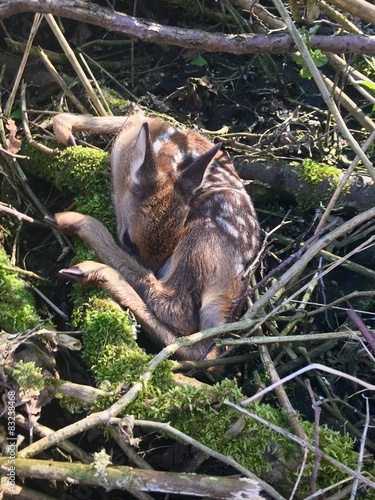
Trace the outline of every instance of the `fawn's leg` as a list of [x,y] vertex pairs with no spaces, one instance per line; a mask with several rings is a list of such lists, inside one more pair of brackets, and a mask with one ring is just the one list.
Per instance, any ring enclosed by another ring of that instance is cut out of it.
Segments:
[[[198,319],[194,317],[193,308],[183,299],[181,291],[170,290],[148,270],[138,263],[136,259],[125,252],[118,246],[105,226],[92,217],[74,212],[64,212],[46,217],[46,221],[66,234],[78,236],[90,247],[99,259],[107,265],[97,264],[93,267],[85,267],[85,263],[65,271],[65,275],[82,282],[95,284],[103,288],[122,305],[131,309],[135,315],[137,310],[143,312],[139,317],[140,322],[145,320],[144,326],[156,333],[156,339],[159,345],[165,345],[174,341],[178,337],[198,330],[193,327],[189,332],[179,328],[179,323],[194,325],[198,324]],[[211,343],[211,341],[202,341],[192,348],[181,349],[180,356],[184,359],[199,359]],[[220,354],[220,350],[214,347],[208,354],[208,359],[216,358]]]

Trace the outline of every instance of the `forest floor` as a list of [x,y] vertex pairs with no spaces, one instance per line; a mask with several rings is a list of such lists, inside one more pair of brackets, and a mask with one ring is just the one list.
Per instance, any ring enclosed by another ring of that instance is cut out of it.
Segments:
[[[301,68],[290,55],[204,53],[200,51],[127,39],[96,27],[63,19],[64,34],[70,45],[80,49],[89,63],[104,99],[114,115],[128,114],[132,102],[151,113],[165,116],[186,128],[196,128],[213,141],[221,141],[241,174],[246,170],[246,162],[264,165],[318,166],[317,180],[323,182],[331,173],[330,166],[345,171],[355,155],[338,131],[313,80],[300,75]],[[263,335],[306,335],[320,333],[324,339],[269,346],[279,377],[310,363],[320,363],[370,384],[375,384],[374,358],[358,327],[348,317],[348,310],[355,311],[369,331],[374,328],[374,291],[375,249],[373,242],[375,227],[371,219],[343,233],[325,249],[328,253],[314,256],[300,271],[299,281],[286,286],[279,292],[285,307],[261,326]],[[72,251],[61,259],[61,249],[45,224],[20,223],[13,217],[2,215],[0,221],[3,225],[3,245],[13,264],[46,279],[46,283],[30,280],[39,316],[52,321],[59,331],[71,331],[70,315],[73,308],[72,285],[58,276],[59,269],[70,266]],[[311,195],[288,192],[245,175],[246,184],[255,204],[266,241],[254,279],[258,282],[299,250],[301,245],[312,236],[332,194],[318,199]],[[69,101],[42,62],[38,54],[30,56],[22,77],[27,84],[26,101],[32,136],[37,143],[53,148],[58,147],[51,134],[51,116],[59,111],[82,112]],[[353,439],[360,441],[364,421],[375,413],[373,400],[360,397],[358,383],[327,375],[331,384],[324,396],[324,405],[331,405],[334,411],[324,410],[320,421],[343,433],[349,420]],[[22,55],[11,42],[26,42],[33,22],[33,15],[16,15],[5,22],[7,35],[1,42],[3,53],[0,60],[5,69],[2,75],[3,94],[9,96]],[[94,114],[85,89],[78,81],[71,65],[62,54],[59,43],[44,20],[36,35],[33,47],[42,47],[78,100],[90,114]],[[67,188],[62,189],[45,178],[35,175],[36,168],[29,168],[28,159],[19,159],[27,178],[26,183],[49,214],[75,207],[75,194]],[[190,448],[179,449],[173,441],[159,434],[150,436],[144,434],[142,451],[152,465],[169,470],[183,470],[192,457]],[[236,348],[236,354],[257,353],[250,360],[227,367],[226,377],[237,380],[245,395],[252,395],[255,387],[264,386],[264,352],[259,357],[258,346]],[[59,378],[79,384],[96,385],[79,352],[62,351],[51,354]],[[41,217],[20,181],[14,182],[8,174],[1,177],[1,202],[40,221]],[[188,15],[178,7],[162,4],[154,14],[158,22],[168,25],[181,25],[181,11],[185,17],[182,24],[207,29],[204,17]],[[52,428],[62,427],[80,419],[82,415],[63,411],[55,398],[42,410],[39,423]],[[293,406],[301,417],[312,422],[316,421],[309,393],[295,388],[289,395]],[[86,453],[97,451],[108,442],[103,434],[95,429],[89,431],[79,443]],[[328,220],[338,217],[341,225],[363,212],[355,206],[337,202]],[[342,107],[343,118],[358,142],[363,143],[369,133]],[[19,154],[28,154],[25,132],[20,116],[21,101],[16,100],[12,112],[22,144]],[[228,475],[234,471],[212,459],[198,470],[204,474]],[[76,139],[105,150],[110,150],[111,138],[83,135]],[[122,493],[91,490],[89,498],[125,498]],[[284,271],[283,267],[254,296],[255,300],[279,280]],[[77,487],[65,488],[65,498],[83,498],[84,492]],[[366,460],[373,458],[375,444],[373,430],[369,432]],[[291,295],[309,282],[305,295],[300,291],[293,306]],[[362,105],[352,88],[346,86],[344,91]],[[330,262],[343,258],[347,265],[330,266]],[[375,151],[373,147],[367,153],[370,160],[375,164]],[[45,490],[47,495],[57,495],[50,484]],[[350,338],[333,336],[336,332],[350,333]],[[326,74],[334,81],[335,73],[327,67]],[[139,15],[145,17],[148,12],[142,4]],[[365,167],[359,167],[357,175],[366,175]],[[45,296],[53,303],[59,314],[44,300]],[[362,108],[371,117],[371,104]],[[27,483],[32,488],[41,486],[29,479]],[[27,360],[26,349],[19,358]],[[311,376],[316,388],[318,376]],[[362,60],[357,66],[363,69],[366,65]],[[314,273],[319,277],[310,282]],[[144,342],[144,347],[154,349]],[[154,494],[153,498],[165,498]]]

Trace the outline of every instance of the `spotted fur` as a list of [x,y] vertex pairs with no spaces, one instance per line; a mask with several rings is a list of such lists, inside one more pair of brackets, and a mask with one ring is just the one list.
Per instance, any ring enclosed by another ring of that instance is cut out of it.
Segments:
[[[232,307],[232,301],[244,292],[248,284],[247,268],[258,252],[259,226],[253,205],[227,154],[195,131],[174,128],[158,119],[135,115],[126,119],[117,137],[111,155],[113,204],[117,221],[117,234],[123,253],[117,251],[99,229],[86,230],[74,215],[56,214],[57,226],[64,231],[80,235],[105,262],[115,268],[139,295],[153,314],[162,322],[173,329],[178,337],[224,323]],[[79,122],[78,129],[82,129],[82,117],[74,115],[59,115],[58,122],[64,123],[65,143],[70,144],[75,121]],[[202,343],[188,357],[197,358],[205,351],[206,344]],[[96,131],[95,120],[111,120],[97,118],[90,121],[92,131]],[[215,357],[219,352],[215,350],[208,357]],[[91,218],[87,226],[93,228]],[[90,118],[84,116],[87,125]]]

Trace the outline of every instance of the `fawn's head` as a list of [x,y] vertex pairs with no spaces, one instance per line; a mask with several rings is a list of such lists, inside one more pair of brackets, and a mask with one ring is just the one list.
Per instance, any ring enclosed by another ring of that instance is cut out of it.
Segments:
[[[185,136],[164,124],[165,129],[157,130],[152,121],[143,123],[135,140],[128,149],[127,156],[128,165],[124,165],[127,175],[123,175],[122,186],[118,181],[118,172],[113,177],[113,187],[115,207],[117,217],[118,235],[121,244],[126,250],[135,252],[144,264],[156,271],[173,252],[183,232],[191,198],[200,185],[212,160],[220,148],[220,144],[206,148],[204,154],[198,155],[186,150]],[[119,170],[119,165],[113,164],[118,155],[113,155],[112,171]]]

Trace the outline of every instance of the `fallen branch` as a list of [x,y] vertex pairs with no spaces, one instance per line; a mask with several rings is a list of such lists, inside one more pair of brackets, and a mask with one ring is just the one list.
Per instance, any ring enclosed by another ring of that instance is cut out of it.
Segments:
[[[244,499],[261,499],[259,486],[254,480],[247,478],[213,477],[196,474],[188,474],[136,469],[124,466],[108,467],[99,473],[91,465],[74,463],[52,461],[32,459],[15,459],[13,465],[17,475],[26,478],[30,477],[48,480],[67,481],[73,484],[78,483],[102,486],[107,492],[114,489],[127,491],[132,490],[171,493],[182,493],[190,495],[208,496],[215,499],[228,499],[236,497]],[[0,469],[6,473],[10,470],[8,457],[1,457],[0,462]]]
[[375,24],[375,6],[368,1],[364,0],[328,0],[328,3],[332,4],[339,8],[345,12],[352,14],[354,17],[358,17],[363,20],[369,22],[367,23]]
[[301,343],[318,341],[321,342],[325,340],[335,339],[348,340],[357,340],[360,336],[360,332],[341,331],[337,332],[321,333],[313,334],[281,336],[272,337],[270,336],[259,336],[247,338],[247,337],[232,339],[219,339],[215,341],[216,344],[226,346],[230,345],[234,346],[247,345],[260,345],[284,343],[288,343],[297,342]]
[[[280,162],[275,161],[275,159],[268,157],[255,161],[247,155],[245,156],[237,156],[234,162],[237,171],[242,178],[248,180],[253,180],[264,183],[277,190],[279,196],[285,194],[302,199],[311,199],[312,193],[317,199],[320,195],[323,201],[329,187],[329,180],[324,180],[316,190],[311,187],[308,183],[300,179],[299,172],[302,167],[296,167]],[[341,195],[337,204],[340,206],[351,207],[358,211],[364,211],[374,207],[375,191],[375,185],[370,177],[359,173],[352,174],[346,184],[346,190]],[[345,176],[344,172],[341,177]]]
[[[153,43],[160,43],[210,52],[223,52],[236,54],[255,53],[289,53],[296,52],[297,48],[291,36],[285,33],[268,35],[207,33],[206,31],[164,26],[151,21],[135,18],[119,12],[101,7],[94,3],[81,0],[59,0],[52,2],[45,0],[0,0],[0,19],[4,19],[18,13],[27,12],[35,12],[60,16],[99,26],[108,30]],[[346,35],[338,36],[323,36],[315,35],[310,37],[311,46],[313,50],[319,49],[323,51],[337,53],[358,53],[375,54],[375,36]]]

